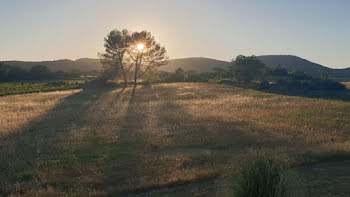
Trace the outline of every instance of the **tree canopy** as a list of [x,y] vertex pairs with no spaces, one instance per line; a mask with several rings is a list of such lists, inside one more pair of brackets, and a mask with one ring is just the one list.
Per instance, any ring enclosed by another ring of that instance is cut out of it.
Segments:
[[120,74],[123,76],[124,84],[127,85],[127,74],[131,67],[131,65],[128,59],[125,55],[130,46],[131,36],[128,30],[125,29],[121,31],[117,30],[112,30],[107,36],[104,40],[105,41],[104,45],[105,49],[105,52],[100,54],[101,61],[104,65],[104,69],[103,76],[104,80],[112,79]]
[[236,79],[241,82],[247,83],[254,79],[261,77],[263,74],[263,70],[266,68],[264,63],[263,63],[255,56],[246,56],[240,55],[236,57],[236,59],[231,62],[232,66],[231,65],[231,70]]
[[123,76],[124,84],[127,85],[128,76],[132,70],[133,71],[132,76],[133,75],[134,84],[137,85],[137,80],[141,77],[147,72],[159,66],[164,65],[167,59],[166,53],[166,49],[159,44],[150,32],[145,31],[135,32],[131,32],[125,29],[121,31],[117,30],[113,30],[109,33],[105,39],[105,52],[101,54],[100,53],[101,61],[105,66],[103,76],[107,79],[111,79],[121,74]]

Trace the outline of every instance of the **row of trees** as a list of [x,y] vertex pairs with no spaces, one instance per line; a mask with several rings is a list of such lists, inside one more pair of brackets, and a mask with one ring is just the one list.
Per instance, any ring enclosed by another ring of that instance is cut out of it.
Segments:
[[[232,73],[238,81],[242,81],[246,84],[252,80],[260,80],[260,88],[264,89],[273,88],[283,90],[291,90],[295,89],[300,90],[342,90],[346,88],[345,85],[333,80],[328,79],[328,74],[326,73],[316,78],[306,74],[302,71],[289,72],[284,68],[279,67],[273,68],[269,68],[264,65],[257,57],[253,56],[246,57],[244,56],[238,56],[232,63],[231,71]],[[270,84],[269,81],[275,81],[275,83]]]
[[78,70],[73,70],[70,72],[56,71],[58,72],[51,72],[48,67],[40,65],[35,66],[30,68],[31,69],[27,69],[17,66],[11,66],[7,65],[2,62],[0,62],[0,82],[20,81],[23,80],[39,80],[58,79],[70,77],[79,77],[82,73]]
[[165,64],[167,59],[166,53],[166,49],[159,44],[151,34],[151,33],[146,31],[134,32],[125,29],[121,31],[117,30],[111,31],[104,40],[105,51],[99,54],[101,61],[104,66],[104,70],[99,78],[104,82],[106,82],[119,76],[123,79],[125,87],[128,83],[128,79],[132,76],[134,84],[136,85],[138,79],[144,76],[147,72],[151,71],[155,68]]
[[338,90],[345,89],[345,86],[337,81],[329,80],[327,75],[323,75],[317,78],[308,75],[302,71],[289,72],[284,68],[280,67],[270,68],[266,67],[256,56],[244,56],[240,55],[231,62],[231,67],[227,70],[218,68],[211,72],[204,72],[198,73],[190,71],[186,73],[183,69],[179,68],[173,73],[159,72],[158,77],[160,82],[211,82],[224,84],[241,85],[252,87],[257,87],[261,89],[273,89],[286,91],[297,90]]
[[[293,80],[311,80],[313,77],[301,71],[288,72],[288,70],[280,66],[271,68],[269,68],[255,56],[244,56],[240,55],[230,63],[232,64],[230,70],[237,81],[241,82],[248,83],[253,80],[263,81],[268,80],[272,81],[284,78],[289,78]],[[326,79],[323,76],[322,79]]]

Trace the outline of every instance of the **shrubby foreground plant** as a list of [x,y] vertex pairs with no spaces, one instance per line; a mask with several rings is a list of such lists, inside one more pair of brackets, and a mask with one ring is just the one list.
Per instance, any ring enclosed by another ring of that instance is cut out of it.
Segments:
[[291,169],[290,165],[290,161],[286,155],[270,152],[272,151],[261,150],[259,151],[255,150],[250,153],[248,158],[242,163],[242,166],[239,171],[239,176],[236,184],[234,190],[234,197],[281,197],[304,196],[304,191],[302,187],[302,182],[296,173],[296,172]]

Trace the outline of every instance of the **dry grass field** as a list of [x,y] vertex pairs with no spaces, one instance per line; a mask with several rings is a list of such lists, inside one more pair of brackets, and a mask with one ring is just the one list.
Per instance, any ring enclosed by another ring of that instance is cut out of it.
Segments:
[[193,83],[173,83],[122,89],[92,89],[5,96],[0,97],[0,195],[49,196],[180,196],[230,196],[237,169],[241,161],[251,149],[266,149],[287,154],[293,161],[295,169],[299,172],[309,196],[346,196],[350,191],[350,170],[346,159],[350,157],[350,102],[278,95],[224,85]]
[[344,85],[349,89],[350,89],[350,82],[343,82]]

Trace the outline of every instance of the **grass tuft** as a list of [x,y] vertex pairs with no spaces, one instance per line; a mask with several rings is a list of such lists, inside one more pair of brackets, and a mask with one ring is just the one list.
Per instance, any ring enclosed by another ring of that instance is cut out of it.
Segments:
[[26,171],[22,172],[16,175],[17,180],[22,182],[25,181],[29,181],[33,179],[34,179],[35,175],[33,172],[29,171]]
[[91,163],[95,163],[99,162],[108,161],[115,158],[118,154],[123,154],[123,151],[119,149],[116,145],[104,145],[106,146],[89,148],[82,150],[76,151],[72,153],[62,155],[57,158],[45,161],[46,166],[47,165],[70,165],[74,164]]
[[274,153],[270,151],[252,151],[248,157],[243,163],[239,171],[239,176],[234,188],[234,197],[275,197],[298,196],[302,196],[302,190],[300,186],[300,180],[294,171],[290,167],[290,161],[286,155]]

